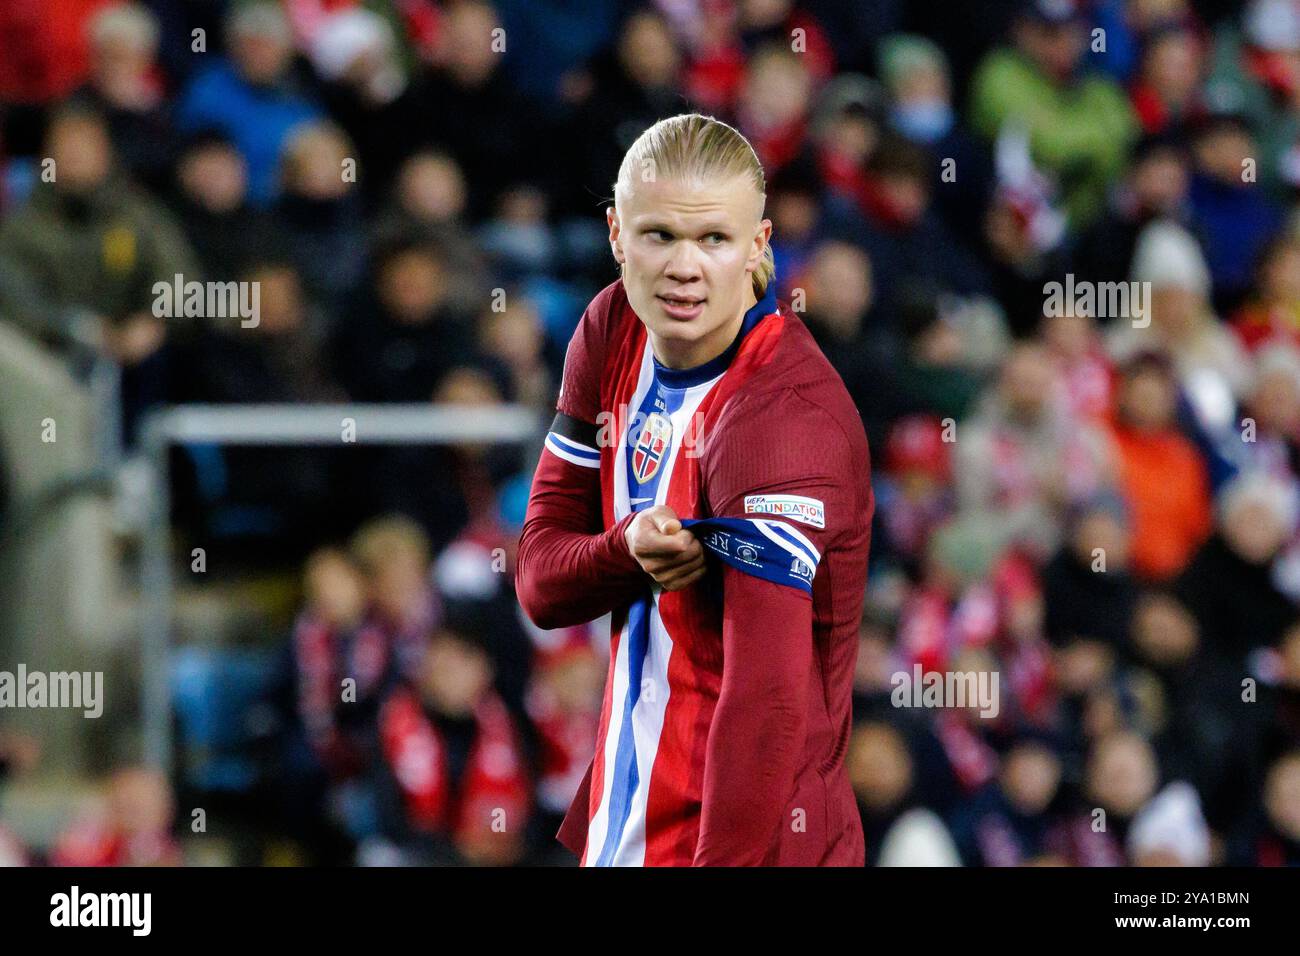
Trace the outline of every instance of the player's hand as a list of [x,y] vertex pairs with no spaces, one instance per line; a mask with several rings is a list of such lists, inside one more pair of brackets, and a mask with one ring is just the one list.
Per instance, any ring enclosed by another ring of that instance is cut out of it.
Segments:
[[645,572],[666,591],[678,591],[692,584],[705,574],[706,569],[704,548],[693,534],[683,528],[680,521],[672,509],[665,505],[657,505],[638,513],[626,529],[625,536],[631,553]]

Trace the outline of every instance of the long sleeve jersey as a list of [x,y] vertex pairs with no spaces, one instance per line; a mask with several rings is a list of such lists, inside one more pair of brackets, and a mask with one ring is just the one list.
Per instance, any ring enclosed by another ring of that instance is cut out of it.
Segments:
[[[595,756],[558,835],[588,865],[862,865],[864,853],[861,825],[843,764],[851,725],[851,691],[866,575],[872,502],[866,439],[857,409],[802,322],[769,293],[746,313],[737,339],[722,355],[694,369],[670,369],[659,364],[619,280],[591,302],[569,344],[556,417],[536,471],[520,545],[517,590],[524,609],[542,627],[560,627],[611,614],[611,653]],[[638,510],[667,503],[701,541],[712,558],[707,576],[684,590],[666,593],[641,571],[623,535]]]

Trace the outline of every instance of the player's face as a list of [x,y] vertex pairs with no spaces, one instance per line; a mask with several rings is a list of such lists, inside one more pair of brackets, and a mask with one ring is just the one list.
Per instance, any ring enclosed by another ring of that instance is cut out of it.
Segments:
[[632,308],[647,327],[656,358],[669,367],[687,368],[702,364],[722,353],[736,337],[746,309],[753,305],[752,273],[759,265],[771,231],[771,220],[762,219],[763,198],[745,178],[699,183],[686,183],[674,177],[646,183],[638,182],[625,195],[621,189],[617,208],[608,209],[611,248],[623,268],[624,285]]

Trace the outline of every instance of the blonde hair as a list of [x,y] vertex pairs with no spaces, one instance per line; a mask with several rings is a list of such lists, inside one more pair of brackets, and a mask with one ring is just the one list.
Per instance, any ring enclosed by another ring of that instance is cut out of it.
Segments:
[[406,516],[396,514],[373,519],[361,527],[354,535],[350,542],[351,555],[366,576],[374,576],[389,562],[404,555],[409,556],[422,565],[426,565],[430,559],[430,545],[426,534],[418,523]]
[[[682,114],[661,120],[643,132],[629,148],[622,161],[614,187],[615,203],[621,193],[627,195],[639,175],[646,182],[661,176],[675,177],[694,182],[708,182],[742,177],[747,179],[765,202],[766,198],[765,174],[757,155],[749,141],[736,129],[713,117],[694,113]],[[751,275],[755,298],[761,300],[775,274],[774,258],[770,244],[765,245],[761,262]]]
[[298,184],[312,163],[320,161],[321,157],[329,157],[331,150],[335,155],[328,159],[337,175],[339,167],[337,161],[357,154],[351,140],[341,127],[327,121],[310,121],[300,124],[291,130],[282,148],[280,160],[280,171],[282,182],[286,184]]

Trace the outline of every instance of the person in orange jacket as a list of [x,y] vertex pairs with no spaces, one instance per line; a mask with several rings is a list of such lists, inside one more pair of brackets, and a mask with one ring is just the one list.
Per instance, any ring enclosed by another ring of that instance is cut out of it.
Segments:
[[1138,575],[1152,581],[1165,581],[1185,567],[1196,548],[1207,538],[1211,528],[1211,495],[1206,465],[1193,443],[1178,430],[1175,421],[1177,388],[1170,363],[1162,354],[1144,353],[1133,358],[1124,368],[1111,432],[1119,462],[1119,486],[1133,514],[1133,566]]

